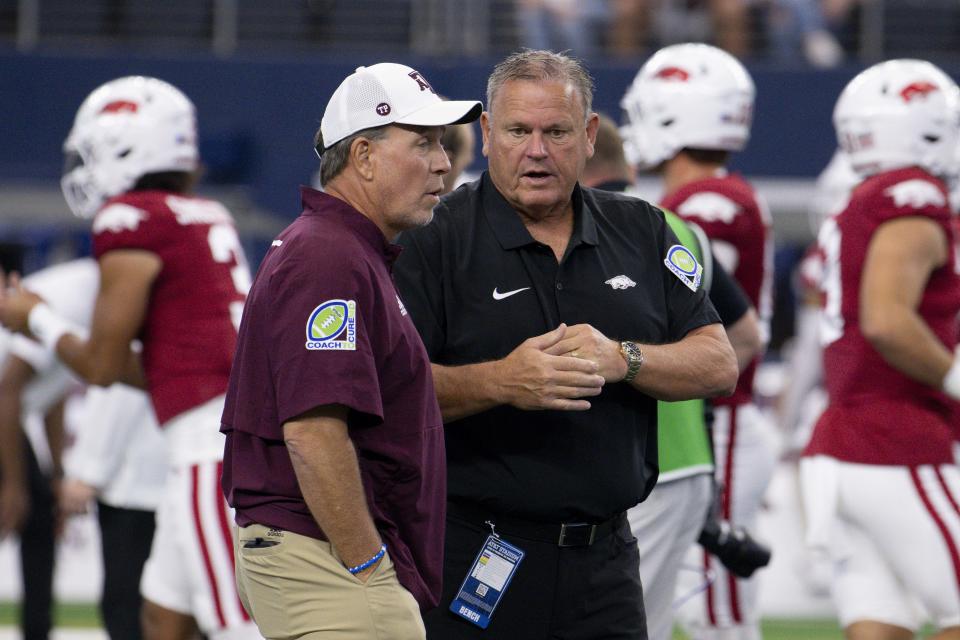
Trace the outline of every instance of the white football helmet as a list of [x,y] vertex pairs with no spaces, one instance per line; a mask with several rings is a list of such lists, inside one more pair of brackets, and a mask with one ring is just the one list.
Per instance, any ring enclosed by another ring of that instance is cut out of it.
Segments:
[[94,90],[80,106],[73,127],[64,143],[66,163],[61,185],[68,205],[77,216],[88,218],[95,214],[107,199],[129,190],[141,176],[151,173],[170,171],[192,172],[198,167],[194,105],[182,92],[162,80],[140,76],[129,76],[110,81]]
[[960,90],[955,82],[935,65],[922,60],[900,59],[876,64],[854,77],[843,90],[834,109],[833,119],[839,144],[849,157],[854,170],[862,177],[903,167],[918,166],[937,176],[945,176],[953,171],[960,129]]
[[756,87],[747,71],[738,60],[723,50],[706,44],[687,43],[669,46],[659,50],[643,65],[621,101],[627,121],[621,131],[628,161],[643,169],[652,169],[684,148],[736,151],[743,150],[749,138]]

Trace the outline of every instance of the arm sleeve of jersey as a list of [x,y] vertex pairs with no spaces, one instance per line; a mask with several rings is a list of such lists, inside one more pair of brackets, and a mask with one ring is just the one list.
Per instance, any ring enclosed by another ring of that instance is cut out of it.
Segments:
[[741,319],[750,307],[750,302],[743,290],[720,264],[714,262],[713,275],[709,296],[724,326],[729,327]]
[[[749,229],[750,222],[741,205],[723,194],[712,192],[704,192],[693,195],[675,210],[684,220],[698,224],[711,240],[721,240],[739,246],[738,240],[742,241],[742,234]],[[694,198],[699,199],[693,207],[688,206]]]
[[163,217],[149,211],[120,202],[114,202],[98,212],[93,223],[93,256],[98,259],[108,252],[119,249],[138,249],[159,253],[158,247],[165,242],[169,242],[169,231]]
[[881,224],[902,217],[926,217],[949,227],[951,215],[946,194],[939,185],[931,181],[913,178],[888,187],[879,195],[879,202],[870,202],[872,198],[863,203],[863,212]]
[[441,319],[444,318],[441,274],[443,274],[440,237],[436,224],[424,228],[403,232],[398,242],[404,249],[394,266],[394,277],[401,298],[423,341],[430,360],[434,361],[443,349],[446,332]]
[[123,408],[128,406],[116,401],[116,386],[105,388],[91,386],[87,388],[83,409],[69,457],[65,465],[66,475],[99,489],[103,488],[119,469],[135,428],[135,423],[130,415],[124,415]]
[[661,225],[660,269],[662,269],[664,289],[666,298],[668,319],[668,335],[670,343],[679,341],[689,332],[702,326],[720,322],[719,318],[702,285],[694,292],[664,265],[669,247],[681,244],[661,214],[659,218]]
[[56,357],[54,353],[46,349],[43,345],[20,334],[16,334],[12,336],[10,344],[10,352],[31,366],[36,374],[40,375],[53,365],[56,361]]
[[[363,424],[377,424],[383,421],[383,413],[377,363],[385,354],[373,354],[369,334],[383,324],[377,315],[386,313],[385,301],[376,299],[372,277],[364,265],[336,250],[316,251],[308,258],[311,262],[310,272],[325,275],[306,281],[288,270],[274,274],[270,281],[272,308],[284,310],[271,318],[268,332],[271,344],[263,346],[272,350],[271,364],[280,424],[319,406],[338,404],[348,407]],[[307,348],[307,326],[315,308],[331,300],[355,301],[356,305],[356,348],[351,350],[322,349],[312,350]]]

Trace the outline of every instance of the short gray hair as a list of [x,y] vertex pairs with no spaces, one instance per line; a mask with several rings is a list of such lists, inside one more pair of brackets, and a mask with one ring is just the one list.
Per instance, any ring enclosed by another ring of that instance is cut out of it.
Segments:
[[594,82],[582,62],[564,54],[550,51],[525,49],[510,55],[496,66],[488,79],[486,98],[487,109],[492,113],[494,101],[497,93],[506,82],[517,80],[528,81],[557,81],[572,85],[579,92],[586,120],[592,111],[592,101],[594,89]]
[[321,150],[319,179],[321,188],[342,172],[348,164],[350,149],[354,141],[361,137],[371,140],[378,140],[384,138],[387,134],[387,128],[391,125],[384,125],[377,127],[361,130],[339,141],[328,149],[323,150],[322,132],[319,128],[314,136],[315,148]]

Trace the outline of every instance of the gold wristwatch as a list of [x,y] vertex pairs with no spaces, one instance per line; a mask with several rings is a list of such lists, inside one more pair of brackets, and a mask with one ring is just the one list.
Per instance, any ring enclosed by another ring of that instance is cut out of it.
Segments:
[[622,341],[620,344],[620,351],[627,363],[627,372],[623,380],[625,382],[630,382],[634,379],[643,363],[644,359],[642,351],[637,343],[629,341]]

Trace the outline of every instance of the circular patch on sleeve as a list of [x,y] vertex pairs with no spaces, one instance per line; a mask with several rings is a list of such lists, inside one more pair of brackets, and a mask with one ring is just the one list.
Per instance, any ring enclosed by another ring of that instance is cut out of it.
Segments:
[[307,324],[307,340],[312,341],[323,341],[335,338],[342,333],[347,321],[348,309],[346,301],[342,300],[331,300],[323,303],[314,309]]
[[701,282],[703,269],[691,252],[685,247],[681,245],[673,245],[668,249],[666,258],[664,260],[665,266],[685,284],[689,288],[693,291],[697,291]]

